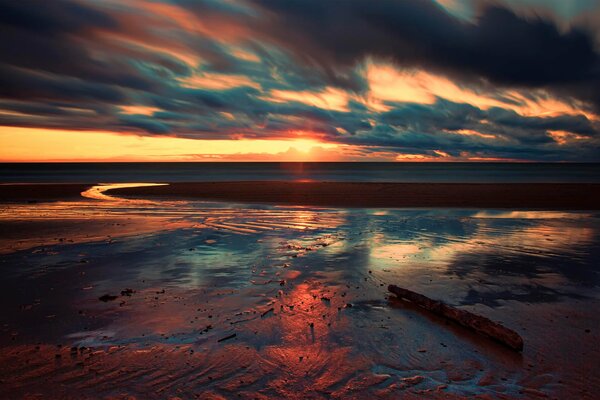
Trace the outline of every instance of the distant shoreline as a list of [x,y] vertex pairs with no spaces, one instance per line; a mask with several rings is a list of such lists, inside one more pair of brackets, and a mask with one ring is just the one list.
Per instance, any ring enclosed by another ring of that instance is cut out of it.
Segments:
[[118,183],[143,182],[237,182],[258,181],[291,182],[303,180],[314,182],[328,182],[451,183],[595,183],[600,184],[600,163],[414,163],[407,162],[385,163],[361,162],[356,163],[346,162],[195,162],[189,163],[82,163],[60,164],[0,164],[0,182],[7,183],[93,183],[97,182]]
[[[167,186],[134,187],[108,190],[107,194],[118,197],[164,199],[189,199],[231,202],[334,207],[397,208],[511,208],[577,210],[600,210],[600,184],[592,183],[443,183],[306,182],[260,181],[243,181],[239,182],[202,182],[172,183]],[[94,184],[2,184],[0,188],[0,201],[7,202],[73,200],[81,199],[80,193]]]

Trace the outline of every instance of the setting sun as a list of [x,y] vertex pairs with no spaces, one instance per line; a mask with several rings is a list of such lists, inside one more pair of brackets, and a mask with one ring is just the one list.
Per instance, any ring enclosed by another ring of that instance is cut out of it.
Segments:
[[5,161],[14,162],[43,161],[200,161],[226,161],[234,159],[280,161],[318,161],[325,157],[333,157],[335,153],[324,155],[324,152],[337,149],[340,145],[322,142],[315,139],[271,139],[207,140],[160,136],[142,136],[99,131],[90,131],[82,132],[76,131],[7,127],[0,127],[0,158]]

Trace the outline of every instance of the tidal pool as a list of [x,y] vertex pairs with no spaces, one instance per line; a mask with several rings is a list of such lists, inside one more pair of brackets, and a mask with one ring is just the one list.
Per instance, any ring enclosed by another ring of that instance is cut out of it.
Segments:
[[[79,201],[32,204],[4,204],[0,210],[0,267],[2,271],[0,353],[0,398],[48,395],[66,398],[122,397],[149,398],[400,398],[460,398],[480,395],[489,398],[594,398],[600,386],[600,376],[594,369],[600,361],[600,214],[593,212],[565,212],[514,210],[335,209],[265,206],[186,201],[134,201],[100,196]],[[526,342],[522,355],[395,299],[387,293],[387,284],[395,284],[491,318],[519,332]]]

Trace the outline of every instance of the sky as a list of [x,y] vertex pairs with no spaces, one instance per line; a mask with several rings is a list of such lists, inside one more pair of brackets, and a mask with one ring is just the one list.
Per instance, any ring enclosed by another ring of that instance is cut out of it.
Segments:
[[600,0],[57,0],[0,0],[0,161],[502,161],[600,162]]

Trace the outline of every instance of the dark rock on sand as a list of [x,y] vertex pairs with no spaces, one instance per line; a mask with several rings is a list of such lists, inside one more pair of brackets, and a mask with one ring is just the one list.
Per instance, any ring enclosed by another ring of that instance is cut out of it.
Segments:
[[99,300],[105,302],[112,301],[116,300],[118,296],[117,296],[106,294],[100,297],[99,296]]

